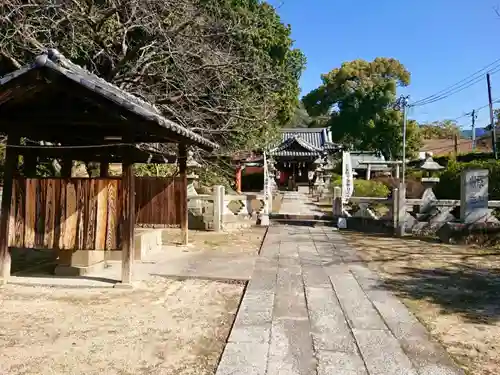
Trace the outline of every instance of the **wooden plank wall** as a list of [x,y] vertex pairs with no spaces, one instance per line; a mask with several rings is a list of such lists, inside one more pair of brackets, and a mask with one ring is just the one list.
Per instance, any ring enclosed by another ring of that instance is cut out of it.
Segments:
[[35,179],[18,178],[14,180],[9,233],[9,246],[23,248],[81,250],[116,250],[121,248],[120,234],[121,200],[121,179],[87,179],[83,178],[61,179],[53,178]]
[[136,177],[135,184],[135,188],[136,194],[135,198],[136,214],[136,225],[144,227],[179,227],[183,216],[180,203],[183,199],[187,199],[187,190],[181,178],[140,177]]

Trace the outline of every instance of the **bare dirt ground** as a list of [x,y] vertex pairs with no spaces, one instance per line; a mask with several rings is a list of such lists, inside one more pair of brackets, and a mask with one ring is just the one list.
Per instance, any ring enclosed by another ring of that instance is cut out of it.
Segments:
[[496,250],[487,250],[475,248],[438,244],[415,239],[403,239],[374,236],[351,232],[343,232],[347,241],[357,249],[358,253],[371,269],[376,270],[382,278],[384,286],[398,295],[428,329],[432,335],[442,342],[452,356],[469,374],[480,375],[500,375],[500,252]]
[[[193,245],[183,250],[185,251],[202,251],[209,250],[221,253],[227,253],[240,252],[257,254],[263,239],[266,232],[266,227],[255,227],[227,232],[218,232],[195,230],[189,230],[189,242]],[[181,242],[179,229],[166,229],[163,234],[163,240],[165,245],[177,245]]]
[[177,374],[213,374],[219,357],[221,353],[243,290],[243,285],[193,280],[173,281],[162,278],[156,278],[144,283],[133,291],[106,289],[62,289],[42,287],[25,287],[10,285],[1,290],[0,327],[0,374],[25,375],[84,374],[88,375]]
[[[47,287],[10,284],[0,289],[0,374],[19,375],[141,375],[205,375],[214,374],[218,360],[222,352],[243,291],[244,283],[188,279],[180,280],[152,276],[138,284],[134,290]],[[227,233],[190,232],[190,241],[193,245],[185,251],[212,251],[216,253],[242,253],[257,254],[266,230],[262,228]],[[169,240],[175,243],[179,230],[169,233]]]

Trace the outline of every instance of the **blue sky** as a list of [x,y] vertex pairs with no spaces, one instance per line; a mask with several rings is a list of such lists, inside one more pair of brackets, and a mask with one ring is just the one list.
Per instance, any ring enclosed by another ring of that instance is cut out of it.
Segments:
[[[320,76],[344,62],[359,58],[371,60],[378,56],[398,58],[412,74],[412,84],[402,92],[410,95],[410,101],[415,101],[433,94],[455,83],[500,58],[500,19],[493,10],[500,5],[500,0],[342,0],[269,0],[278,10],[283,22],[292,25],[292,36],[297,47],[303,51],[308,59],[307,68],[301,79],[302,95],[321,84]],[[410,117],[422,122],[449,118],[454,119],[467,112],[487,104],[486,79],[472,87],[439,102],[411,110]],[[500,98],[500,72],[492,75],[493,98]],[[479,111],[477,126],[481,127],[488,123],[488,108]],[[470,118],[462,118],[457,121],[466,129],[470,128]]]

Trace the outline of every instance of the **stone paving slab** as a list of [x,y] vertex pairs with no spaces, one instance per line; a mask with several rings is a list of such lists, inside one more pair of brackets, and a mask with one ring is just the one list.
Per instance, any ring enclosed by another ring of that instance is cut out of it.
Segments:
[[273,321],[271,342],[268,363],[267,374],[280,375],[316,375],[316,362],[313,351],[309,320],[283,319]]
[[416,371],[413,367],[411,362],[403,351],[395,337],[387,330],[362,330],[354,329],[353,332],[370,375],[417,375]]
[[278,272],[276,294],[274,302],[274,308],[273,317],[277,319],[282,318],[308,319],[308,315],[304,290],[302,275],[288,272],[286,269],[280,268]]
[[322,266],[316,266],[306,265],[302,267],[302,273],[304,285],[306,288],[310,287],[321,288],[325,288],[331,291],[332,286],[331,282]]
[[244,296],[216,375],[240,374],[273,375],[463,375],[462,371],[458,369],[440,344],[430,339],[426,330],[399,300],[390,292],[382,289],[378,276],[363,265],[355,251],[347,245],[339,232],[327,227],[312,227],[292,225],[270,227]]
[[316,351],[323,350],[348,353],[356,353],[357,350],[354,338],[346,320],[342,309],[332,289],[322,288],[306,288],[308,307],[311,324],[311,331],[314,347]]
[[317,375],[369,375],[360,356],[356,353],[334,352],[324,351],[320,350],[317,355],[318,363]]
[[378,329],[382,330],[387,328],[377,311],[352,274],[330,275],[331,281],[336,293],[345,312],[347,320],[353,328],[362,329]]
[[215,375],[265,375],[267,366],[267,357],[269,349],[269,344],[241,343],[227,343]]

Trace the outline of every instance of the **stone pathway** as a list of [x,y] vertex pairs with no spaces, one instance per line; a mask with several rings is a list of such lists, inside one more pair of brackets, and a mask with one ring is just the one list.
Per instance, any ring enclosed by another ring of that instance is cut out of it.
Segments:
[[325,216],[310,200],[309,196],[305,194],[298,192],[283,192],[284,196],[279,213],[280,215],[303,216],[303,217],[314,216]]
[[396,297],[378,286],[378,277],[361,263],[355,251],[345,243],[340,233],[333,228],[287,225],[270,227],[246,291],[218,368],[216,375],[243,374],[262,375],[407,375],[446,375],[463,374],[453,363],[443,348],[437,343],[430,340],[427,331]]

